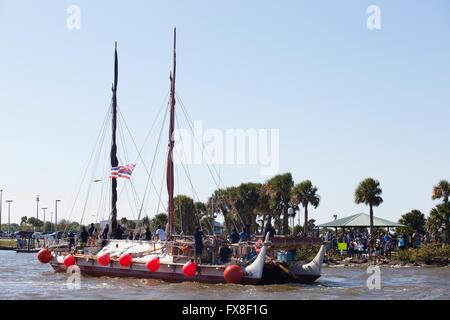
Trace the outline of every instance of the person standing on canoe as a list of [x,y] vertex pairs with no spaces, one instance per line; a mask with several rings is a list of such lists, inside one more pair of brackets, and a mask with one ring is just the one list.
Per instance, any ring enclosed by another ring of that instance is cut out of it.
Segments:
[[203,249],[203,240],[204,234],[200,229],[199,227],[196,227],[196,230],[194,234],[195,244],[195,255],[200,261],[201,263],[201,257]]
[[229,240],[231,244],[238,243],[240,238],[239,234],[236,229],[235,227],[230,234],[229,239]]
[[162,226],[158,226],[156,231],[155,232],[156,235],[160,241],[165,241],[166,239],[166,235],[165,231],[160,227]]
[[266,226],[265,228],[264,235],[264,237],[268,233],[270,234],[269,238],[271,239],[269,240],[273,240],[274,236],[275,236],[276,232],[272,225],[270,221],[269,221]]
[[108,235],[109,231],[109,226],[107,223],[103,231],[102,236],[102,248],[106,246],[107,244]]
[[146,241],[150,241],[152,238],[152,234],[150,230],[150,227],[147,226],[146,229],[144,236],[145,234],[145,239]]
[[80,238],[81,246],[84,248],[87,244],[89,236],[89,234],[86,230],[86,226],[85,228],[83,225],[82,230],[80,234]]

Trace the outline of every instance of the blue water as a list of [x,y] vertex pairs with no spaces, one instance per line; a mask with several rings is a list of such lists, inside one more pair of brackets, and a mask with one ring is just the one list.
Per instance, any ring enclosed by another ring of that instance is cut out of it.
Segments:
[[405,267],[395,268],[387,266],[380,268],[380,289],[368,289],[366,280],[372,275],[367,273],[367,269],[359,267],[324,267],[323,276],[312,285],[293,284],[260,286],[246,286],[222,284],[218,285],[191,283],[172,284],[154,280],[130,279],[80,276],[79,289],[75,289],[66,283],[70,275],[63,273],[55,273],[50,266],[39,263],[36,258],[36,254],[22,253],[17,253],[13,251],[0,251],[0,299],[165,299],[314,299],[450,299],[450,267]]

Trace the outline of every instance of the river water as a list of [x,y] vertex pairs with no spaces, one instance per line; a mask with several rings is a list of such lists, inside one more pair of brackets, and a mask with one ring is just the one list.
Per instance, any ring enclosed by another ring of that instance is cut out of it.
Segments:
[[24,253],[17,253],[13,251],[0,251],[0,299],[165,299],[180,299],[184,300],[197,299],[248,299],[252,300],[275,299],[389,299],[450,299],[450,267],[401,267],[397,268],[385,266],[380,269],[380,289],[368,289],[367,280],[372,274],[368,274],[366,268],[356,267],[323,267],[323,276],[311,285],[294,284],[261,286],[215,285],[185,282],[180,284],[172,284],[154,280],[131,279],[81,276],[78,290],[67,284],[68,274],[54,272],[50,265],[44,265],[37,261],[36,254]]

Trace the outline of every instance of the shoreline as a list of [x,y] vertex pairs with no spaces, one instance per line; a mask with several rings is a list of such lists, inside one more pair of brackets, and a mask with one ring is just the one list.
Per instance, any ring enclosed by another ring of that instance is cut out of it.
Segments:
[[434,268],[449,267],[450,265],[448,259],[445,261],[434,261],[426,262],[422,261],[414,262],[408,262],[397,260],[382,260],[381,262],[375,263],[375,261],[359,261],[355,259],[346,258],[346,259],[340,261],[336,261],[332,262],[324,261],[323,267],[335,268],[346,267],[354,268],[355,267],[364,267],[375,266],[395,268],[409,268],[413,267],[418,268]]

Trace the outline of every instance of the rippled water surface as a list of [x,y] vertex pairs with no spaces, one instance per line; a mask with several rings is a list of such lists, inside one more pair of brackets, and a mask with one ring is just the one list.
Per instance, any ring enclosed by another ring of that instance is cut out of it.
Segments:
[[68,275],[63,273],[55,273],[50,266],[39,263],[36,258],[36,254],[20,253],[13,251],[0,251],[0,299],[320,299],[450,299],[450,267],[402,267],[398,268],[388,267],[381,267],[381,290],[368,290],[366,283],[369,276],[365,268],[353,267],[324,267],[323,276],[313,285],[292,284],[284,285],[256,286],[222,285],[216,285],[193,283],[172,284],[154,280],[111,278],[104,277],[100,278],[81,276],[80,289],[76,290],[68,288],[67,283]]

